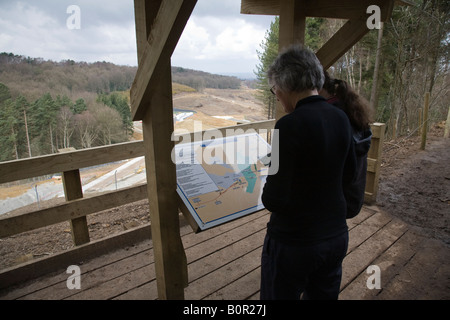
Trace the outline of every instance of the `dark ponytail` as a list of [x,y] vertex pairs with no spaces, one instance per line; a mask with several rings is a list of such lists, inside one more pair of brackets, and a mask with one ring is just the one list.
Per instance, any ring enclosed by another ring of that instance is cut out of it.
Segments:
[[360,96],[350,87],[346,81],[338,79],[332,79],[326,71],[325,74],[325,81],[323,88],[330,94],[339,100],[339,105],[343,111],[347,114],[351,124],[356,130],[361,131],[368,128],[371,121],[370,106],[366,99]]

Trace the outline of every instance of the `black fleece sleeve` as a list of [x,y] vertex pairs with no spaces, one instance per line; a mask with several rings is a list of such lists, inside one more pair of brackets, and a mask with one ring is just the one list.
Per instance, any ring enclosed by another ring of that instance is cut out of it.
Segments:
[[263,187],[262,201],[267,210],[274,212],[281,211],[288,206],[292,190],[293,168],[295,159],[291,153],[293,141],[292,140],[292,133],[288,122],[286,118],[282,118],[276,123],[272,143],[271,169],[278,168],[277,172],[274,174],[268,175],[264,189]]

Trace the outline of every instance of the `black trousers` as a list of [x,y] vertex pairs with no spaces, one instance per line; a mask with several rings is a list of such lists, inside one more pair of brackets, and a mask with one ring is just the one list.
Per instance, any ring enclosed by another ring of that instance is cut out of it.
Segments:
[[308,246],[300,246],[288,245],[272,238],[267,234],[264,242],[261,265],[261,285],[260,298],[263,300],[271,300],[278,299],[289,300],[298,299],[337,300],[339,292],[342,275],[342,262],[346,254],[348,246],[348,231],[345,234],[332,238],[320,243]]

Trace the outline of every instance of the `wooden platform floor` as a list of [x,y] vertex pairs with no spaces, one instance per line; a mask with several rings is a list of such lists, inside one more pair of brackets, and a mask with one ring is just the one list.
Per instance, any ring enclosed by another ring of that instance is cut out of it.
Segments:
[[[448,263],[450,257],[448,248],[440,242],[422,236],[399,220],[394,218],[375,207],[364,207],[360,215],[349,221],[350,235],[349,249],[343,265],[343,276],[340,299],[449,299],[449,281],[450,273]],[[195,235],[187,225],[181,228],[182,238],[188,261],[189,285],[185,290],[185,298],[194,300],[201,299],[259,299],[260,275],[260,260],[263,241],[269,216],[266,210],[257,213],[204,232]],[[152,244],[152,240],[147,240],[80,263],[81,273],[81,289],[68,290],[66,283],[69,276],[64,269],[13,288],[0,292],[0,299],[94,299],[98,300],[115,299],[156,299],[157,295]],[[367,282],[370,275],[366,271],[369,265],[378,265],[381,271],[381,289],[368,289]]]

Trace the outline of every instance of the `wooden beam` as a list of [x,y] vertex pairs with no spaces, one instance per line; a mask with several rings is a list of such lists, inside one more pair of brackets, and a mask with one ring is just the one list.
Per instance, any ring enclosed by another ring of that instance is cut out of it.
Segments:
[[[66,201],[69,201],[77,199],[83,198],[83,194],[80,175],[79,169],[68,171],[63,173],[63,180],[65,197]],[[90,240],[87,222],[86,216],[81,216],[70,220],[71,230],[73,241],[76,246],[84,244],[89,242]]]
[[2,217],[0,220],[0,238],[2,238],[59,223],[73,219],[81,218],[93,213],[117,207],[129,203],[141,200],[147,198],[147,184],[124,189],[88,198],[81,198],[63,203],[56,206],[18,215]]
[[137,50],[138,64],[141,64],[140,60],[148,43],[148,39],[150,34],[151,27],[159,11],[161,4],[161,0],[148,1],[144,0],[135,0],[134,4],[135,18],[135,22],[137,46]]
[[369,30],[366,25],[366,21],[360,20],[350,20],[335,33],[316,53],[317,57],[321,62],[325,71],[331,66],[351,48],[355,44],[366,34],[370,31]]
[[[386,21],[389,17],[392,10],[393,0],[316,0],[305,0],[303,7],[301,9],[307,17],[316,17],[342,19],[357,20],[367,20],[368,16],[366,12],[368,6],[373,5],[378,5],[381,10],[381,21]],[[241,0],[241,13],[246,14],[277,15],[281,15],[282,6],[285,4],[285,0]]]
[[171,159],[171,154],[175,144],[170,140],[174,129],[173,122],[171,78],[171,72],[170,59],[165,63],[165,70],[158,75],[159,83],[155,86],[156,92],[152,96],[149,107],[144,114],[143,123],[143,131],[146,150],[146,166],[151,225],[155,254],[155,266],[159,299],[184,299],[184,288],[187,284],[187,262],[179,231],[178,204],[176,200],[178,196],[176,192],[176,168]]
[[[147,13],[137,15],[136,23],[139,67],[131,91],[132,110],[134,119],[142,119],[149,204],[150,210],[151,227],[155,257],[155,267],[159,299],[184,299],[184,288],[188,285],[187,264],[186,257],[180,236],[178,208],[176,188],[176,169],[171,157],[175,143],[170,139],[174,130],[173,116],[171,70],[170,57],[196,3],[194,0],[154,0],[154,8],[159,7],[157,14],[149,13],[150,8],[141,2],[144,0],[135,0],[135,6],[136,10],[144,8]],[[148,34],[147,44],[143,38]]]
[[304,44],[305,34],[305,22],[306,18],[304,10],[303,11],[305,0],[287,0],[282,2],[280,9],[279,43],[279,52],[294,44]]
[[372,137],[371,146],[368,153],[368,169],[370,164],[370,170],[367,170],[364,202],[367,204],[372,204],[376,202],[378,191],[379,178],[381,165],[381,158],[384,139],[384,135],[386,126],[382,123],[371,123]]
[[106,146],[99,147],[59,154],[54,154],[24,159],[5,162],[0,163],[0,183],[4,183],[24,179],[73,170],[116,161],[128,159],[144,155],[144,147],[142,141],[135,141]]
[[[282,2],[281,3],[280,10],[279,43],[279,52],[281,52],[291,45],[298,44],[304,44],[305,37],[306,19],[304,9],[306,0],[287,0]],[[286,114],[279,100],[276,104],[276,111],[275,116],[277,120]]]
[[[136,20],[137,25],[143,24],[142,29],[147,28],[151,25],[151,29],[147,31],[148,37],[143,50],[142,48],[144,41],[141,34],[137,34],[137,39],[138,47],[141,52],[138,59],[139,64],[135,79],[130,90],[130,96],[132,116],[134,120],[142,120],[144,116],[145,110],[149,105],[154,88],[159,80],[159,75],[164,69],[164,65],[170,58],[189,18],[196,4],[197,0],[174,0],[166,1],[156,0],[152,2],[161,4],[153,7],[160,7],[151,24],[147,21]],[[137,0],[135,5],[142,8],[142,0]],[[142,19],[142,13],[135,18]],[[144,6],[146,11],[151,9],[147,6]]]

